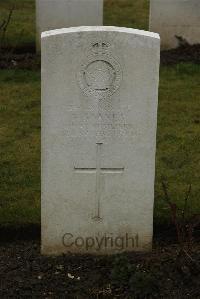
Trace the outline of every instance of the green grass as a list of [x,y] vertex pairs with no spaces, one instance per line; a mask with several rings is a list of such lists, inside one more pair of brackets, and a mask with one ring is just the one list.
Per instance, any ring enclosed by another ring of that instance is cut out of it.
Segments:
[[30,223],[38,222],[40,218],[40,128],[40,78],[39,73],[20,71],[0,71],[0,78],[1,85],[0,94],[0,117],[1,121],[0,136],[0,186],[0,223]]
[[[0,223],[24,224],[27,223],[39,223],[40,219],[40,102],[40,79],[39,72],[25,71],[21,70],[15,71],[0,71],[1,90],[0,88],[0,110],[1,126],[0,145],[1,149],[0,166],[0,179],[1,183],[0,194]],[[170,218],[163,199],[163,194],[161,186],[161,178],[164,176],[170,187],[170,194],[175,201],[181,206],[183,202],[184,194],[188,184],[192,184],[191,204],[194,211],[200,211],[200,204],[199,200],[200,194],[199,176],[200,162],[200,107],[199,103],[200,85],[200,66],[189,64],[182,64],[175,66],[161,68],[159,99],[158,122],[157,151],[155,201],[155,222],[165,222]]]
[[200,65],[190,64],[180,64],[173,67],[162,67],[160,75],[159,103],[158,116],[157,149],[156,178],[155,200],[156,199],[155,219],[160,222],[165,221],[169,214],[163,205],[163,191],[161,187],[161,182],[163,179],[167,181],[169,186],[170,196],[174,201],[179,203],[179,206],[183,206],[185,194],[190,183],[192,185],[192,189],[190,203],[191,209],[195,213],[200,213],[200,175],[199,171],[200,167],[200,109],[199,101],[200,89]]

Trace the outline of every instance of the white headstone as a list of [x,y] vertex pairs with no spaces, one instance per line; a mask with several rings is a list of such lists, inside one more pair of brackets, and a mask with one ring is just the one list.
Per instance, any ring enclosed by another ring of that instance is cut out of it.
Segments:
[[36,42],[37,46],[37,51],[40,51],[41,32],[56,29],[65,28],[74,26],[90,26],[103,25],[103,0],[36,0],[36,24],[37,38]]
[[133,29],[113,27],[102,27],[80,27],[50,31],[42,34],[42,254],[58,254],[70,252],[81,253],[107,254],[135,250],[147,250],[151,249],[153,217],[157,109],[160,43],[158,34]]
[[[161,39],[161,47],[164,49],[176,48],[179,44],[179,37],[184,40],[190,44],[200,43],[200,0],[150,0],[150,31],[159,32]],[[175,37],[178,36],[178,38]]]

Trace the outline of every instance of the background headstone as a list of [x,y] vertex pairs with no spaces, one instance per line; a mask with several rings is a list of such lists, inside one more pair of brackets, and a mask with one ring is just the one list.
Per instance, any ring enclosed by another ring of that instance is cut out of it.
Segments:
[[56,29],[71,27],[80,26],[90,26],[103,25],[103,0],[36,0],[36,24],[37,38],[36,43],[37,47],[37,51],[40,51],[40,47],[41,33],[45,31]]
[[125,28],[100,27],[80,27],[50,31],[42,34],[42,254],[59,254],[67,252],[105,254],[136,250],[147,250],[151,249],[153,220],[154,184],[158,87],[160,43],[158,34]]
[[[176,48],[179,44],[179,41],[184,42],[186,41],[187,43],[192,44],[200,43],[200,0],[150,0],[150,31],[157,32],[160,34],[161,40],[161,47],[164,49]],[[178,36],[178,38],[175,37]]]

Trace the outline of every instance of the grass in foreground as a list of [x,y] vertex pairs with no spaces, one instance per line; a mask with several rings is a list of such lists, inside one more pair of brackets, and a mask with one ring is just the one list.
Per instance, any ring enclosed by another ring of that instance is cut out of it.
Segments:
[[158,121],[157,144],[156,186],[155,194],[156,206],[155,221],[159,220],[159,222],[166,221],[168,215],[167,211],[163,208],[163,203],[161,199],[163,198],[163,191],[161,187],[161,181],[166,180],[169,186],[170,196],[174,201],[179,203],[183,208],[185,195],[189,185],[192,184],[192,189],[190,201],[190,206],[194,213],[200,213],[200,175],[199,171],[200,167],[200,107],[199,103],[200,87],[200,65],[190,64],[180,64],[173,67],[165,67],[161,68],[159,98]]
[[[9,71],[0,71],[0,79],[1,83],[0,96],[0,116],[1,120],[0,139],[1,154],[0,159],[0,224],[11,224],[15,225],[19,224],[36,223],[40,223],[40,77],[39,72],[25,71],[21,70],[15,71],[11,70]],[[190,183],[192,184],[191,204],[193,209],[196,213],[200,211],[200,187],[199,183],[200,179],[199,171],[200,167],[200,107],[199,103],[200,85],[200,66],[192,64],[181,64],[176,66],[166,67],[161,67],[161,73],[159,99],[157,144],[156,180],[155,197],[155,222],[159,223],[168,221],[169,215],[163,200],[163,194],[161,186],[162,177],[164,176],[170,187],[170,194],[175,201],[181,205],[183,201],[185,191]]]
[[0,155],[0,223],[35,223],[39,221],[40,217],[40,127],[40,78],[39,73],[20,71],[0,71],[0,78],[1,83],[0,94],[0,117],[1,121],[0,136],[0,146],[1,150]]

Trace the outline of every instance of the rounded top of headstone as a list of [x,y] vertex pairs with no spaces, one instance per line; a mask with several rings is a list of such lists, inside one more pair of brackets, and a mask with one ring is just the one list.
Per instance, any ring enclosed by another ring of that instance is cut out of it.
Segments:
[[125,33],[132,34],[138,36],[151,37],[149,38],[158,39],[159,41],[160,37],[158,33],[157,33],[141,30],[123,27],[107,26],[80,26],[78,27],[72,27],[59,29],[51,30],[43,32],[42,33],[41,37],[44,38],[57,35],[72,33],[87,32],[112,32]]

